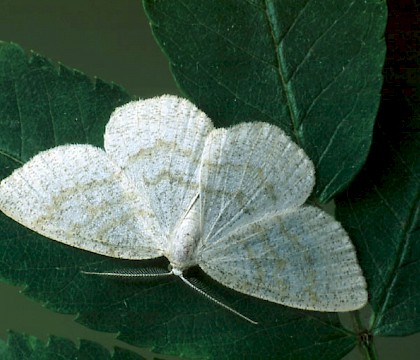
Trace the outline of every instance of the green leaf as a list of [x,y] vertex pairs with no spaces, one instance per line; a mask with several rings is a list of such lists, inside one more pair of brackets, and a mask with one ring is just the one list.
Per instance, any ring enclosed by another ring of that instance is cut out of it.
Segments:
[[9,332],[8,341],[4,344],[0,339],[0,360],[23,360],[27,359],[40,360],[51,360],[62,359],[69,360],[73,359],[84,360],[140,360],[144,358],[139,355],[127,350],[119,348],[115,348],[112,357],[108,350],[93,342],[85,340],[80,340],[80,346],[76,347],[74,343],[66,339],[53,336],[49,338],[46,344],[43,343],[38,339],[32,336],[23,335],[15,332]]
[[266,121],[280,126],[304,149],[315,163],[317,179],[315,194],[319,201],[326,202],[348,185],[365,161],[370,146],[372,130],[379,102],[382,79],[381,74],[385,51],[385,44],[383,38],[387,12],[385,1],[373,0],[338,1],[334,0],[237,0],[215,1],[177,0],[142,0],[155,36],[170,62],[172,71],[181,89],[219,125],[224,126],[245,121]]
[[[358,336],[341,325],[336,314],[323,314],[287,308],[238,293],[220,286],[200,272],[194,274],[216,295],[239,311],[259,321],[259,326],[249,323],[200,296],[176,278],[134,282],[114,281],[95,276],[82,274],[80,270],[95,271],[150,265],[165,267],[169,264],[162,259],[136,262],[109,258],[73,248],[47,239],[19,225],[1,214],[0,219],[0,277],[11,283],[25,286],[25,294],[57,312],[78,314],[77,321],[95,330],[119,333],[119,338],[134,345],[153,348],[155,352],[180,355],[192,359],[241,359],[245,353],[251,358],[260,357],[262,352],[267,358],[286,359],[294,358],[305,359],[321,358],[340,359],[357,344]],[[67,142],[88,142],[101,146],[104,127],[112,110],[131,98],[118,87],[109,85],[97,80],[93,83],[84,75],[61,66],[57,69],[42,56],[34,54],[28,59],[20,48],[13,44],[0,43],[0,165],[0,179],[4,177],[38,151]]]
[[[420,50],[413,45],[415,36],[401,29],[400,17],[392,19],[388,36],[394,47],[390,47],[385,68],[387,82],[384,86],[384,95],[375,130],[372,149],[365,167],[348,190],[337,199],[337,215],[357,246],[360,261],[368,282],[372,315],[368,330],[372,335],[383,336],[400,336],[420,332],[420,229],[420,84],[411,79],[418,79],[420,74],[419,60]],[[401,52],[400,48],[405,48],[405,52]]]
[[355,243],[359,253],[359,259],[367,280],[373,314],[368,328],[373,335],[384,336],[398,336],[407,335],[420,331],[420,265],[420,159],[419,155],[420,141],[420,114],[411,114],[406,118],[407,114],[401,108],[408,105],[402,98],[400,104],[394,102],[384,103],[374,140],[374,145],[366,167],[357,178],[348,191],[337,199],[337,215]]
[[22,49],[15,45],[0,42],[0,131],[1,135],[0,144],[2,152],[15,166],[25,162],[39,151],[53,147],[59,144],[70,143],[90,143],[98,146],[102,145],[104,127],[108,120],[111,112],[114,108],[127,102],[131,99],[124,90],[116,86],[107,84],[97,79],[94,84],[83,74],[60,65],[57,70],[47,59],[33,53],[29,63]]

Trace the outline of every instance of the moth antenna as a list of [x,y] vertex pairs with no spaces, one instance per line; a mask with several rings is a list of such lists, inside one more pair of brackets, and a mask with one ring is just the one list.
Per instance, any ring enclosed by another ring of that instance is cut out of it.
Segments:
[[173,275],[173,271],[167,272],[163,272],[163,269],[157,268],[138,268],[134,269],[118,269],[110,271],[103,272],[99,272],[81,271],[81,273],[91,275],[97,275],[107,277],[129,278],[150,277],[157,277],[164,276]]
[[232,308],[218,300],[213,297],[195,285],[186,278],[181,274],[179,275],[178,275],[182,280],[185,283],[193,289],[211,301],[236,315],[249,322],[256,325],[259,323],[251,319]]

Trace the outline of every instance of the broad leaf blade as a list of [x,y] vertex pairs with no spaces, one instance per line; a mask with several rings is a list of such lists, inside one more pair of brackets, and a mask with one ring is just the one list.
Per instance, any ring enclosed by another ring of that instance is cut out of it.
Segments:
[[[79,322],[99,331],[118,332],[120,338],[135,345],[153,348],[156,352],[176,354],[187,358],[240,359],[246,354],[282,359],[293,357],[310,359],[328,355],[328,359],[339,359],[353,348],[357,342],[357,336],[342,327],[336,315],[293,310],[243,295],[220,286],[199,271],[196,275],[229,305],[260,322],[258,326],[250,324],[200,296],[175,278],[136,282],[114,281],[82,274],[81,270],[96,271],[152,265],[166,267],[168,262],[161,260],[136,262],[113,259],[72,248],[45,238],[0,215],[0,276],[11,283],[25,285],[25,294],[45,304],[49,308],[62,313],[77,313]],[[104,127],[112,109],[131,98],[117,87],[97,82],[93,85],[86,76],[63,67],[58,70],[38,54],[28,59],[18,46],[0,43],[0,86],[5,90],[0,92],[0,129],[0,173],[1,179],[40,150],[66,142],[88,142],[101,146]]]
[[0,130],[2,135],[0,141],[2,154],[18,163],[25,162],[40,151],[65,143],[89,143],[102,147],[104,127],[109,119],[110,113],[118,106],[123,104],[130,100],[129,95],[122,89],[114,85],[110,85],[98,80],[93,84],[91,80],[83,74],[60,65],[57,70],[48,60],[34,53],[28,62],[22,49],[15,45],[0,42]]
[[248,1],[237,0],[217,1],[144,0],[144,5],[157,41],[169,58],[172,71],[181,89],[219,125],[224,126],[244,121],[266,121],[280,126],[307,152],[316,165],[317,183],[315,195],[322,202],[326,202],[349,183],[364,163],[370,146],[372,129],[380,97],[381,73],[385,50],[383,36],[386,19],[386,5],[384,1],[373,0],[337,1],[256,0]]
[[[375,335],[384,336],[398,336],[411,334],[420,331],[420,232],[420,88],[418,83],[411,83],[411,77],[418,78],[419,70],[418,65],[411,69],[405,53],[400,53],[400,48],[395,46],[389,49],[386,70],[388,82],[384,87],[384,97],[375,130],[372,149],[365,167],[346,193],[337,198],[337,214],[358,248],[361,265],[368,282],[369,294],[373,312],[370,331]],[[410,36],[397,28],[397,34],[390,33],[389,38],[393,45],[398,37],[403,36],[398,45],[406,44],[407,53],[419,53],[419,49],[414,48],[410,50]]]
[[145,359],[139,355],[127,350],[119,348],[115,348],[112,356],[108,350],[97,344],[91,341],[81,340],[78,347],[72,342],[66,339],[54,336],[49,338],[48,342],[45,344],[35,337],[21,334],[14,332],[9,332],[8,340],[6,344],[0,340],[0,360],[22,360],[26,359],[43,360],[70,359],[115,360],[140,360]]
[[401,119],[401,112],[396,114],[394,104],[385,108],[374,139],[375,143],[366,167],[345,195],[340,196],[337,202],[337,215],[355,243],[359,251],[359,259],[368,283],[370,299],[374,314],[372,329],[373,334],[391,336],[406,335],[420,331],[420,315],[418,311],[420,304],[420,164],[419,152],[420,144],[419,131],[419,118],[415,119],[417,125],[411,122],[407,123]]

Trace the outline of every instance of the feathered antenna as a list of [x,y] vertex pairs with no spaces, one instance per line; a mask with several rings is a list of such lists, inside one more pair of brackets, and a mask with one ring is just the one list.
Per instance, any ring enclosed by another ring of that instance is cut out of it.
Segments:
[[188,279],[183,276],[182,272],[178,272],[174,273],[173,270],[165,272],[160,268],[137,268],[135,269],[120,269],[104,272],[99,272],[81,271],[83,274],[105,276],[103,277],[112,277],[128,279],[146,277],[156,277],[174,275],[178,276],[182,281],[194,290],[208,299],[213,302],[236,315],[249,322],[256,325],[258,323],[218,300],[202,289],[199,286],[203,287],[203,284],[199,280],[194,278]]

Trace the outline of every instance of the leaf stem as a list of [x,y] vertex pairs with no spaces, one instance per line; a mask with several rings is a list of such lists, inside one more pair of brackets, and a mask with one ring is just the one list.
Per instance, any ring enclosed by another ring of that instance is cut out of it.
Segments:
[[360,335],[361,337],[360,346],[362,352],[363,352],[365,360],[377,360],[378,358],[377,356],[376,347],[374,343],[373,338],[370,334],[365,333]]
[[369,330],[367,330],[365,326],[361,317],[361,311],[356,311],[352,313],[353,325],[359,337],[359,348],[365,360],[377,360],[378,358],[376,350],[376,347],[374,343],[374,339],[372,335]]

